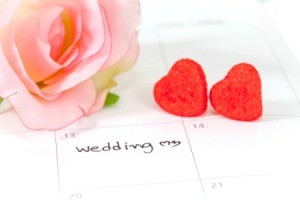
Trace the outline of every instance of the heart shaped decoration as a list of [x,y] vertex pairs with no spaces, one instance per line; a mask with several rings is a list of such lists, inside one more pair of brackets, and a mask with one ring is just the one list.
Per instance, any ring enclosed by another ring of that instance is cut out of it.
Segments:
[[207,107],[208,96],[207,93],[207,84],[205,75],[203,70],[201,66],[196,62],[190,59],[181,59],[174,64],[167,75],[162,78],[155,84],[154,89],[154,98],[158,105],[164,110],[172,114],[179,116],[191,117],[200,115],[204,113]]
[[261,117],[263,108],[262,105],[261,79],[259,73],[254,66],[246,63],[241,63],[234,66],[228,73],[225,78],[214,85],[211,90],[209,96],[212,107],[214,108],[216,112],[226,117],[237,120],[248,121],[252,121],[257,119]]

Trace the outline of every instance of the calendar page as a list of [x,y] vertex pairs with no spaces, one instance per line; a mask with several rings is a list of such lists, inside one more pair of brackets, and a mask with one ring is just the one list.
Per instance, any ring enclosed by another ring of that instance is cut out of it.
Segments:
[[[141,5],[143,14],[139,37],[140,45],[140,56],[135,66],[128,72],[117,77],[118,84],[112,91],[122,97],[116,105],[105,108],[91,116],[82,119],[67,128],[57,131],[31,131],[23,127],[17,115],[12,109],[0,114],[0,199],[39,199],[87,200],[92,199],[146,200],[163,199],[197,200],[209,199],[300,199],[300,165],[299,161],[300,143],[300,67],[291,55],[288,49],[256,1],[222,0],[206,1],[154,1],[142,0]],[[252,63],[258,70],[262,78],[263,117],[252,122],[233,121],[216,114],[210,105],[205,113],[198,117],[189,118],[174,116],[163,111],[155,102],[153,96],[153,88],[155,83],[166,74],[174,62],[181,58],[190,58],[200,63],[205,71],[209,89],[218,81],[222,79],[233,65],[242,62]]]

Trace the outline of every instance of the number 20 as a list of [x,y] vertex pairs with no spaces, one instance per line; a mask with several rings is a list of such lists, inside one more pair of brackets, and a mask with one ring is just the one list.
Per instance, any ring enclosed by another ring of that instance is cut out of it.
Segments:
[[82,199],[83,197],[82,193],[72,193],[71,195],[70,193],[70,198],[68,199]]

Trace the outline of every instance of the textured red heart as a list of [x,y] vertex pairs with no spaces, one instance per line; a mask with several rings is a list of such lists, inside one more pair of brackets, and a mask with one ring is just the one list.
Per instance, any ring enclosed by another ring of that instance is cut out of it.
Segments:
[[218,113],[224,116],[232,119],[246,121],[250,121],[258,119],[262,114],[262,104],[261,83],[261,79],[259,73],[254,66],[246,63],[242,63],[234,66],[228,73],[225,78],[214,85],[211,90],[209,96],[211,104],[216,111]]
[[181,59],[174,64],[167,75],[162,78],[155,84],[154,89],[154,99],[162,109],[170,113],[175,115],[189,117],[196,116],[200,115],[204,113],[207,107],[208,98],[207,91],[207,84],[205,75],[203,70],[201,66],[196,62],[190,59]]

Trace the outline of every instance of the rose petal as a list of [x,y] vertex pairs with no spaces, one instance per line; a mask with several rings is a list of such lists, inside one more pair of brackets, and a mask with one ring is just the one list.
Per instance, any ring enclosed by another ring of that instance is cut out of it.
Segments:
[[83,28],[81,29],[83,30],[78,44],[79,54],[76,59],[71,65],[70,67],[71,67],[77,64],[87,58],[94,55],[95,54],[99,51],[104,44],[105,37],[103,24],[102,21],[103,21],[99,6],[97,0],[76,0],[77,3],[80,4],[82,19],[82,24]]
[[81,12],[82,12],[80,5],[77,3],[67,1],[65,2],[60,2],[60,1],[56,3],[59,4],[64,5],[65,9],[62,19],[64,24],[65,35],[63,37],[63,45],[61,50],[62,50],[59,55],[55,60],[60,64],[61,64],[66,67],[69,67],[70,63],[74,61],[78,56],[78,48],[79,40],[81,37],[83,29],[82,26],[82,16]]
[[[55,61],[64,66],[69,66],[65,62],[65,60],[69,60],[70,63],[70,57],[73,57],[72,62],[76,58],[78,54],[76,56],[72,55],[74,53],[73,49],[76,48],[79,39],[82,33],[82,26],[81,9],[78,3],[71,2],[60,2],[55,5],[60,5],[63,9],[60,16],[52,23],[53,19],[56,18],[52,15],[46,15],[42,13],[37,17],[40,22],[40,32],[42,40],[50,44],[51,48],[51,58]],[[49,24],[53,24],[50,27]],[[40,8],[36,10],[41,10]],[[44,7],[48,7],[48,5]]]
[[10,110],[12,107],[6,99],[4,99],[0,104],[0,114],[5,112],[6,111]]
[[63,23],[62,18],[57,18],[55,22],[52,24],[50,29],[47,35],[47,39],[49,44],[50,44],[51,48],[50,56],[53,60],[57,61],[61,56],[64,43],[65,33],[65,28]]
[[115,1],[109,0],[98,0],[100,5],[103,7],[106,12],[112,40],[112,48],[110,56],[108,60],[105,65],[107,67],[113,64],[117,61],[124,56],[128,49],[130,43],[140,22],[140,5],[138,0],[113,0]]
[[135,32],[134,33],[130,43],[129,47],[127,50],[125,55],[116,63],[112,66],[118,66],[122,72],[124,72],[130,69],[135,63],[138,57],[140,48],[139,50],[138,36],[138,32],[137,31]]
[[[96,74],[106,61],[109,56],[111,48],[111,40],[108,25],[104,19],[103,23],[104,31],[104,35],[105,41],[100,51],[99,52],[80,63],[75,68],[68,71],[63,71],[59,74],[57,74],[52,78],[44,82],[47,86],[42,89],[42,92],[48,94],[53,94],[61,92],[67,89],[72,87],[80,82],[89,78]],[[103,18],[105,18],[105,12],[102,12]]]
[[[27,4],[23,4],[15,18],[15,39],[27,72],[35,82],[41,82],[54,74],[59,70],[67,66],[65,65],[73,62],[78,55],[78,53],[75,48],[82,32],[81,19],[81,11],[80,6],[78,3],[71,1],[59,1],[55,3],[51,1],[51,4],[42,4],[40,1],[38,5],[33,4],[29,6]],[[29,45],[30,47],[30,51],[28,51]]]
[[[57,100],[53,101],[46,100],[29,92],[26,87],[31,84],[29,80],[26,80],[26,72],[22,66],[20,59],[7,61],[8,58],[3,54],[2,44],[0,44],[0,96],[7,98],[14,107],[24,124],[31,129],[48,129],[52,130],[61,128],[71,123],[86,114],[90,114],[103,106],[108,91],[115,84],[113,76],[128,69],[133,64],[137,57],[138,49],[136,38],[136,27],[139,22],[139,4],[138,0],[131,0],[127,1],[121,0],[83,0],[63,1],[53,0],[53,5],[67,4],[71,2],[79,4],[84,8],[98,10],[100,5],[101,12],[99,12],[100,18],[91,18],[87,17],[88,21],[83,21],[83,29],[88,30],[82,33],[83,37],[76,42],[62,44],[62,31],[59,20],[50,20],[53,27],[49,28],[49,32],[46,27],[36,35],[30,35],[39,39],[33,43],[42,56],[44,52],[50,59],[54,60],[58,59],[58,69],[53,65],[49,65],[50,69],[47,68],[42,75],[47,79],[46,70],[51,71],[53,67],[60,72],[46,82],[52,85],[38,84],[43,86],[41,97],[53,97],[56,95]],[[33,33],[38,30],[36,23],[41,27],[41,21],[31,20],[32,26],[21,27],[25,30],[33,28]],[[35,6],[50,3],[47,1],[25,0],[24,2],[33,4]],[[89,78],[95,74],[98,70],[105,70],[96,75],[93,79],[102,83],[97,86],[97,92],[93,81]],[[44,81],[44,78],[38,79],[39,73],[29,72],[35,81]],[[64,46],[70,46],[63,54],[50,48],[65,49]],[[11,49],[4,53],[9,54],[17,50],[13,44]],[[101,37],[93,34],[101,32],[101,28],[103,28],[102,32],[103,40],[97,40]],[[10,64],[16,62],[19,69],[10,68]],[[40,65],[25,65],[35,67],[39,66],[44,67],[42,62],[38,61]],[[47,26],[51,17],[43,19],[47,22],[42,24]],[[31,91],[37,89],[32,85],[28,87]],[[82,15],[90,16],[94,15],[87,12]],[[37,57],[36,52],[32,51],[34,55],[33,58]],[[21,47],[25,49],[26,45],[22,44]],[[94,22],[91,26],[90,19]],[[44,64],[49,64],[47,59]],[[67,68],[62,70],[62,66]],[[28,81],[24,87],[24,82]],[[60,4],[55,4],[59,2],[63,2]],[[97,94],[97,102],[95,102]]]
[[[114,63],[124,56],[128,49],[132,38],[136,31],[136,27],[139,22],[139,2],[135,0],[130,3],[118,0],[116,1],[101,1],[100,4],[105,10],[101,9],[101,12],[103,20],[105,33],[105,43],[101,50],[97,54],[93,56],[81,63],[74,69],[67,71],[61,72],[52,78],[43,83],[50,85],[43,88],[43,93],[53,94],[58,93],[67,89],[77,84],[79,80],[85,79],[90,77],[94,75],[99,69],[104,67],[104,62],[106,67],[110,64]],[[112,42],[115,45],[114,50],[110,50]],[[116,38],[113,41],[110,40],[110,35]],[[106,17],[106,14],[110,14],[110,18]],[[109,53],[109,61],[107,61],[108,55]],[[116,10],[113,10],[115,6]],[[109,28],[107,27],[108,25],[109,22]],[[118,3],[111,3],[116,2]]]
[[96,94],[93,82],[89,80],[76,86],[71,89],[66,91],[58,98],[54,101],[47,101],[39,97],[33,96],[25,90],[16,91],[15,95],[10,96],[9,99],[10,104],[12,105],[17,112],[20,118],[26,127],[37,130],[42,129],[53,130],[60,129],[72,123],[88,113],[95,100]]
[[[52,59],[50,56],[50,52],[51,48],[50,44],[45,42],[41,40],[40,36],[40,32],[41,28],[39,21],[35,19],[24,19],[18,18],[14,24],[14,40],[27,73],[34,82],[40,82],[57,72],[57,71],[63,67]],[[53,5],[47,9],[50,13],[57,17],[59,11],[61,13],[61,8],[57,6]],[[48,26],[52,26],[49,23]]]
[[34,93],[39,96],[47,99],[48,100],[52,100],[56,98],[60,95],[59,93],[51,95],[47,94],[42,94],[39,88],[36,84],[28,75],[24,67],[21,59],[19,55],[16,47],[14,43],[13,42],[13,37],[12,39],[13,33],[12,26],[13,25],[9,24],[3,28],[1,36],[1,40],[0,43],[2,43],[3,48],[3,52],[10,66],[18,76],[29,92]]
[[3,65],[0,69],[0,96],[7,99],[17,112],[24,125],[31,129],[44,129],[53,130],[63,128],[88,113],[95,100],[96,96],[95,88],[93,82],[89,80],[82,83],[63,93],[59,98],[54,101],[47,101],[37,96],[32,95],[28,92],[15,73],[13,72],[4,56],[0,45],[0,63]]
[[107,93],[112,87],[116,85],[116,82],[114,81],[114,77],[118,74],[128,70],[136,61],[137,57],[139,53],[139,47],[137,39],[137,32],[135,32],[135,34],[132,39],[129,49],[128,49],[126,54],[116,63],[112,66],[104,70],[97,73],[93,78],[93,80],[95,84],[97,92],[97,98],[93,107],[90,112],[91,113],[92,113],[98,110],[103,107]]
[[16,10],[22,1],[23,0],[0,0],[0,28],[4,25],[10,22]]

